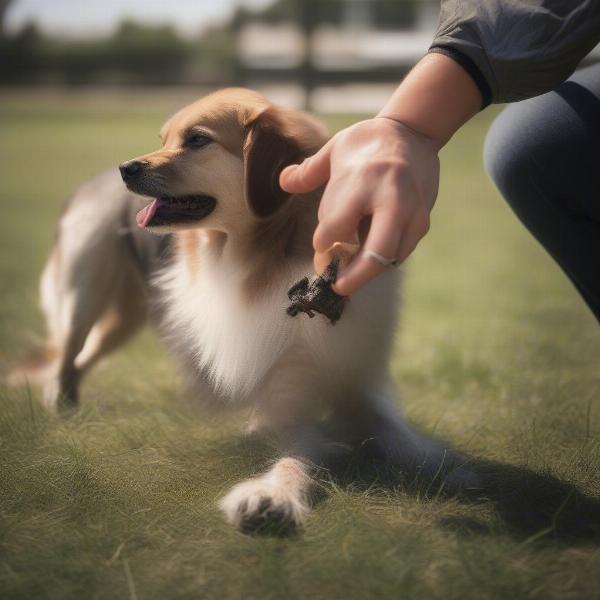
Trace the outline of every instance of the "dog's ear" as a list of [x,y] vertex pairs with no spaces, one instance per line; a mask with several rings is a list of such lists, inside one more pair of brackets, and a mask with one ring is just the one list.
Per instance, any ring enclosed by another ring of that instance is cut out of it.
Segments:
[[267,108],[253,121],[247,127],[244,149],[245,183],[246,201],[251,211],[260,218],[265,218],[276,212],[290,195],[279,186],[279,176],[284,167],[293,163],[300,162],[304,157],[303,153],[299,144],[290,134],[286,135],[284,124],[273,108]]

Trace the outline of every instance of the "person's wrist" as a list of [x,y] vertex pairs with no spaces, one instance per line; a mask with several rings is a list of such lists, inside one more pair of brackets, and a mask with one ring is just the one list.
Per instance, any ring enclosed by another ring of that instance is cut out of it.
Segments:
[[425,56],[406,77],[377,116],[392,119],[436,142],[441,148],[460,127],[480,110],[482,99],[479,89],[471,77],[461,65],[445,55],[433,53]]
[[390,123],[397,133],[403,136],[409,136],[421,140],[422,142],[430,144],[435,151],[439,151],[443,145],[440,141],[415,128],[413,125],[402,121],[401,119],[391,115],[380,113],[373,118],[379,122],[386,122]]

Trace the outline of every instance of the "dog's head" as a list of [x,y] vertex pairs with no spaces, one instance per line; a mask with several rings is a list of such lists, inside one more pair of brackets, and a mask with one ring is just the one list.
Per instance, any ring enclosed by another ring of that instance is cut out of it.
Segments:
[[167,232],[195,228],[206,228],[231,233],[242,223],[264,220],[278,212],[289,196],[279,187],[279,174],[284,167],[316,152],[326,142],[327,134],[322,124],[305,113],[277,107],[255,92],[239,88],[230,88],[213,93],[186,107],[169,119],[161,131],[163,145],[161,149],[121,164],[120,169],[124,182],[132,192],[155,198],[137,217],[138,225],[154,230]]

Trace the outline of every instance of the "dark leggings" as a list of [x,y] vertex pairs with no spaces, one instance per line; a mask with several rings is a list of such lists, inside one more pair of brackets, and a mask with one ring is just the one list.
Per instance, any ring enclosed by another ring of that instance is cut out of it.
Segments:
[[487,136],[484,152],[486,168],[502,194],[522,222],[552,256],[572,281],[596,317],[600,322],[600,65],[594,65],[579,72],[550,93],[508,106],[494,122]]

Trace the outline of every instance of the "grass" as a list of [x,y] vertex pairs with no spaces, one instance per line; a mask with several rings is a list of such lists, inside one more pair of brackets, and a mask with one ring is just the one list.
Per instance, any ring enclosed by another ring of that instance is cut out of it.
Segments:
[[[0,596],[4,598],[345,598],[600,598],[599,510],[592,498],[600,497],[600,340],[597,324],[559,270],[514,219],[485,176],[480,160],[482,140],[494,112],[489,110],[467,125],[443,152],[442,185],[431,231],[410,260],[405,283],[403,318],[393,363],[408,417],[414,423],[450,441],[494,470],[496,483],[487,500],[473,504],[393,487],[324,481],[328,494],[315,510],[302,534],[290,538],[246,537],[225,525],[215,501],[234,483],[259,471],[274,457],[270,449],[243,439],[236,421],[208,422],[192,405],[181,400],[175,369],[150,329],[91,376],[84,386],[82,408],[68,419],[48,416],[37,404],[35,391],[0,388]],[[54,222],[65,197],[87,176],[158,145],[157,131],[170,105],[163,100],[141,106],[115,96],[108,105],[64,98],[9,95],[0,100],[0,356],[4,362],[28,348],[44,328],[37,307],[37,280],[52,240]],[[348,115],[328,119],[335,129],[354,120]]]

